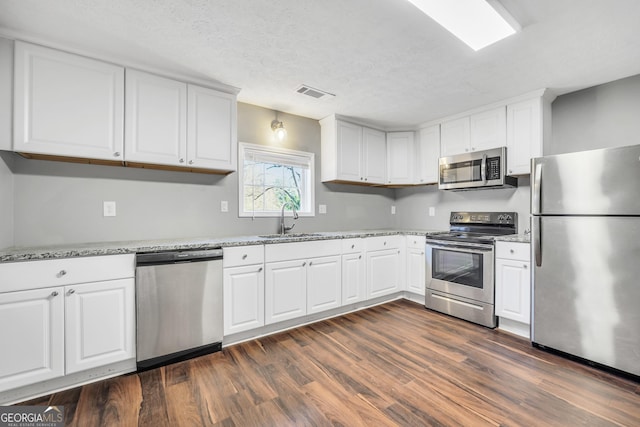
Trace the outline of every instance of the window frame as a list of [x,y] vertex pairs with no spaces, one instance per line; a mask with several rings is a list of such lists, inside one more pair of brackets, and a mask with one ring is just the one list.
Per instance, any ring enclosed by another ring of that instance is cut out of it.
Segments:
[[[308,185],[309,189],[308,199],[310,211],[298,211],[298,215],[302,217],[315,217],[315,153],[257,144],[242,142],[238,142],[238,213],[239,217],[247,217],[251,218],[258,217],[281,217],[281,211],[271,212],[245,210],[244,202],[245,198],[244,193],[244,163],[247,151],[256,152],[262,152],[274,157],[283,156],[294,156],[302,158],[308,162],[309,168],[309,181]],[[293,214],[291,210],[285,210],[285,216],[291,217]]]

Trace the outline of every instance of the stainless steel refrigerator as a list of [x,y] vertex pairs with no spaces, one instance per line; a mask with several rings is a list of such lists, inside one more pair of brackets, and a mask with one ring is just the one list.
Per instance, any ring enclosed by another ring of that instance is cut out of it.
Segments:
[[536,158],[532,160],[531,208],[532,236],[532,324],[531,337],[533,343],[638,376],[640,372],[640,145],[589,151]]

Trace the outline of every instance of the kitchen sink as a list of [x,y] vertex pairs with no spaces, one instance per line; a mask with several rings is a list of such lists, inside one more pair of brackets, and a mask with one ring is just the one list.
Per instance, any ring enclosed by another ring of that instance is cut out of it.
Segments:
[[260,235],[257,237],[268,239],[281,239],[294,238],[317,237],[322,236],[322,234],[318,233],[289,233],[284,235],[278,234]]

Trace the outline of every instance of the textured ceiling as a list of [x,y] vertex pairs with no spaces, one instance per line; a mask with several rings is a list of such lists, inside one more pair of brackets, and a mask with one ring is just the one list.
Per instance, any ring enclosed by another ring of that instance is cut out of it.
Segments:
[[[240,88],[240,101],[317,119],[336,113],[375,122],[388,127],[407,127],[545,87],[560,94],[640,73],[640,0],[502,0],[503,5],[523,27],[521,32],[476,53],[404,0],[234,0],[0,0],[0,34],[94,54],[99,57],[117,58],[124,63],[135,62],[197,78],[210,79]],[[336,94],[336,98],[319,100],[295,93],[295,89],[302,83]]]

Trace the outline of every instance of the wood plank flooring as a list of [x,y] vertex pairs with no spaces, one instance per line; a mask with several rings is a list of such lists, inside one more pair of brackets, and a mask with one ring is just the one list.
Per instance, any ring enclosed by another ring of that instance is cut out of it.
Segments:
[[500,331],[488,329],[424,309],[421,305],[401,300],[231,347],[217,353],[138,374],[127,375],[44,397],[23,404],[65,405],[66,426],[424,426],[640,426],[640,384],[533,348],[528,341]]

